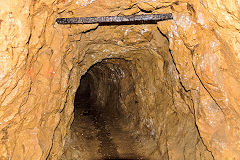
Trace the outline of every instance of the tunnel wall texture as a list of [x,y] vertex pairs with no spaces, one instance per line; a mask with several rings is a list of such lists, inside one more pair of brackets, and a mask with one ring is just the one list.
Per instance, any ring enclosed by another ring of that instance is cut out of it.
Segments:
[[[132,59],[132,52],[146,53],[150,51],[154,54],[161,54],[164,61],[173,61],[166,70],[172,71],[172,80],[176,81],[172,91],[172,100],[176,115],[183,116],[179,119],[187,121],[192,118],[196,124],[194,131],[200,132],[199,151],[206,153],[207,158],[210,152],[215,159],[240,159],[239,133],[240,67],[239,68],[240,38],[239,31],[240,5],[238,0],[229,1],[225,0],[211,1],[204,0],[162,1],[121,0],[117,1],[105,0],[47,0],[0,0],[1,7],[0,16],[0,80],[0,140],[0,159],[58,159],[61,155],[65,136],[69,130],[73,117],[73,105],[74,97],[81,76],[86,72],[89,67],[105,58],[119,58]],[[153,27],[157,25],[132,27],[115,26],[79,25],[59,25],[54,22],[57,17],[121,15],[142,14],[146,12],[157,13],[164,13],[169,12],[173,13],[174,20],[158,23],[157,27],[169,40],[170,54],[167,48],[160,47],[163,39],[156,40],[162,35]],[[164,145],[166,149],[171,148],[172,142],[176,142],[171,134],[175,131],[168,130],[167,140]],[[165,151],[171,160],[179,155],[173,149],[169,152]],[[181,140],[185,135],[183,131],[177,137]],[[182,128],[179,124],[185,123],[176,123],[175,128]],[[142,55],[138,56],[142,59],[146,57]],[[155,48],[149,47],[150,42]],[[200,156],[195,159],[205,159]],[[150,114],[151,110],[145,113]]]

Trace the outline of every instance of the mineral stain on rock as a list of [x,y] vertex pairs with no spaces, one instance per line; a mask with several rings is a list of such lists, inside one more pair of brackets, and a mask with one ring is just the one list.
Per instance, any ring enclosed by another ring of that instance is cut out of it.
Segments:
[[0,31],[1,29],[1,24],[3,21],[4,20],[0,19]]

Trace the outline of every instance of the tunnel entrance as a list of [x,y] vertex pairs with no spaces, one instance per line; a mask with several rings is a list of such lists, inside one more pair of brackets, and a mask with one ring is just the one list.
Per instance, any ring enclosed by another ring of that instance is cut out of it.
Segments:
[[[137,102],[133,80],[131,73],[132,63],[123,59],[106,59],[94,65],[88,70],[86,74],[81,77],[80,84],[75,96],[74,107],[74,120],[71,127],[72,134],[70,139],[65,146],[65,152],[62,159],[84,159],[88,160],[107,159],[126,159],[130,160],[145,159],[144,155],[139,155],[139,151],[140,145],[145,145],[141,143],[139,138],[136,138],[136,130],[131,130],[129,125],[135,125],[137,116],[131,113],[127,113],[124,110],[123,97],[132,96],[128,103],[132,107],[136,106],[138,102]],[[133,119],[133,118],[135,118],[135,123]]]

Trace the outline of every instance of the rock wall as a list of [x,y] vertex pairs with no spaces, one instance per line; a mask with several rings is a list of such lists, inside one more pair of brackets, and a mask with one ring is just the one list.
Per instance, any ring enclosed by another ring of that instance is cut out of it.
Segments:
[[[0,0],[2,8],[0,12],[0,65],[0,140],[0,159],[58,159],[61,155],[65,136],[69,130],[73,117],[73,100],[80,78],[90,66],[107,58],[118,58],[133,59],[133,53],[139,53],[139,59],[145,59],[144,53],[149,54],[161,55],[162,60],[170,63],[164,70],[170,72],[162,77],[173,76],[164,80],[166,84],[173,85],[171,101],[174,110],[167,113],[175,115],[164,123],[175,122],[168,130],[166,149],[170,149],[165,159],[175,159],[188,154],[183,152],[177,153],[175,148],[177,143],[182,148],[187,140],[185,132],[192,128],[192,135],[197,135],[195,146],[197,151],[205,154],[196,154],[195,159],[210,158],[209,153],[216,159],[239,159],[239,99],[240,95],[239,68],[239,28],[239,1],[220,1],[194,0],[174,1],[170,0],[160,1],[153,1],[121,0],[117,1],[103,0],[78,0],[66,1],[62,0],[52,1],[11,0],[7,1]],[[159,23],[155,25],[123,26],[73,25],[59,25],[54,22],[57,17],[87,16],[122,15],[157,13],[166,13],[167,11],[173,13],[174,20]],[[154,100],[149,94],[145,94],[150,99],[144,104],[149,104],[149,111],[144,112],[149,118],[152,111]],[[163,39],[160,32],[168,38],[170,51],[163,44]],[[136,81],[142,87],[149,85]],[[183,130],[174,135],[175,131],[182,128]],[[161,68],[162,62],[154,64]],[[158,123],[151,128],[158,129]],[[184,129],[185,124],[191,125]]]

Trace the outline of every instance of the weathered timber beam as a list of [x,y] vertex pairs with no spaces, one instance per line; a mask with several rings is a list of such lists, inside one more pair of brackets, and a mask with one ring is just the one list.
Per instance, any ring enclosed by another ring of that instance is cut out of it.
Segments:
[[120,16],[111,16],[93,17],[84,17],[66,18],[57,18],[56,21],[59,24],[83,24],[106,23],[117,23],[136,22],[143,22],[152,21],[150,22],[157,21],[161,21],[173,19],[172,15],[171,13],[167,13],[165,14],[156,14],[138,15]]

